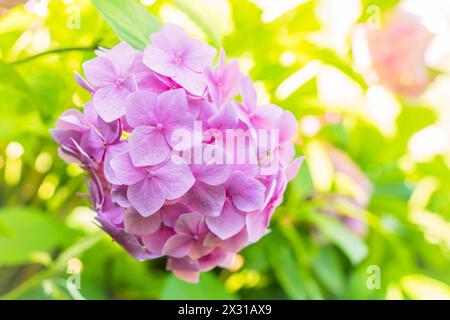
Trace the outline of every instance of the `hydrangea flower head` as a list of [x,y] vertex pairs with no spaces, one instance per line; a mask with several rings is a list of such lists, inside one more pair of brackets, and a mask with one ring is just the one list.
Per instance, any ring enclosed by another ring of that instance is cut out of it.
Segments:
[[292,114],[273,104],[258,107],[256,91],[250,78],[241,75],[237,61],[226,62],[225,52],[221,50],[217,65],[213,67],[216,50],[203,42],[190,38],[184,30],[169,23],[151,37],[151,42],[142,54],[123,43],[82,65],[86,80],[77,73],[76,81],[92,94],[92,99],[83,110],[68,110],[58,120],[52,135],[60,145],[59,152],[66,161],[79,163],[91,176],[88,187],[92,204],[101,228],[134,257],[139,260],[167,257],[167,269],[186,281],[197,282],[200,273],[218,266],[225,267],[229,266],[237,252],[267,234],[272,214],[281,203],[288,181],[294,178],[303,159],[294,157],[294,139],[297,129],[297,122]]

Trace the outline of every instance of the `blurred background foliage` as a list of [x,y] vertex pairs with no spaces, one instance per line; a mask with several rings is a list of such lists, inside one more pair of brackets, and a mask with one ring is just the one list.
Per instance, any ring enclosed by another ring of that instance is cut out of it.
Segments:
[[[123,7],[129,19],[116,19],[121,12],[103,8],[105,1],[74,0],[0,1],[0,295],[4,298],[39,299],[407,299],[450,298],[450,97],[448,88],[450,83],[450,10],[447,1],[347,0],[340,1],[324,0],[177,0],[107,1]],[[307,158],[297,178],[288,187],[284,203],[276,212],[271,224],[271,233],[239,254],[230,270],[217,269],[202,276],[199,285],[185,284],[165,271],[163,260],[136,262],[93,224],[94,214],[82,194],[85,190],[85,176],[77,165],[66,165],[56,154],[56,146],[48,132],[62,112],[71,107],[81,107],[90,97],[74,81],[73,71],[80,72],[82,62],[93,57],[96,47],[110,47],[129,35],[121,29],[124,25],[133,31],[135,46],[140,45],[146,31],[157,27],[157,20],[182,25],[194,36],[224,48],[229,56],[239,59],[241,69],[255,79],[260,103],[271,101],[293,112],[299,120],[298,152]],[[424,21],[445,21],[434,30],[440,40],[432,47],[441,59],[432,66],[434,80],[420,97],[403,97],[370,80],[357,64],[354,31],[372,19],[383,21],[390,12],[405,3],[425,15]],[[142,9],[150,12],[158,19],[150,22]],[[94,4],[104,13],[102,18]]]

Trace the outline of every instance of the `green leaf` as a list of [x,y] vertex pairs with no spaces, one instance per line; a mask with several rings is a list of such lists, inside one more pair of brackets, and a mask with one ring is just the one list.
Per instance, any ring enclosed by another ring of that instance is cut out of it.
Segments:
[[355,265],[359,264],[362,260],[366,258],[368,254],[368,249],[365,243],[355,235],[338,220],[336,218],[320,214],[312,214],[310,218],[311,220],[320,231],[326,237],[344,252],[354,266]]
[[160,28],[160,23],[157,18],[147,11],[147,9],[142,5],[133,0],[93,0],[93,3],[98,10],[117,36],[134,48],[138,50],[143,50],[148,44],[150,35],[155,32]]
[[5,207],[0,210],[0,224],[9,231],[6,236],[0,235],[0,265],[16,265],[29,262],[31,257],[34,252],[47,252],[59,246],[64,246],[72,240],[73,240],[74,232],[66,228],[63,224],[58,222],[48,215],[44,214],[37,209],[21,207]]
[[222,12],[218,15],[215,16],[214,13],[218,14],[217,13],[217,8],[213,6],[212,7],[213,10],[208,10],[211,12],[208,12],[207,8],[210,1],[200,0],[203,4],[199,4],[199,0],[198,0],[194,1],[190,0],[173,0],[172,2],[182,11],[187,15],[197,24],[210,39],[215,45],[220,46],[222,41],[222,36],[217,27],[216,26],[217,20],[221,18],[224,13]]
[[282,243],[278,240],[275,239],[269,246],[269,258],[272,265],[272,268],[279,283],[287,295],[292,299],[303,300],[307,298],[307,295],[304,280],[301,275],[301,270],[298,264],[294,253],[287,245]]
[[236,299],[235,296],[226,291],[222,283],[211,273],[205,273],[200,276],[199,284],[194,284],[188,283],[179,279],[172,275],[168,279],[163,288],[160,299],[171,300],[200,300],[204,299],[213,300],[225,300]]
[[317,276],[328,290],[337,296],[341,296],[345,289],[344,282],[344,271],[338,256],[336,254],[331,248],[322,248],[320,253],[316,260],[314,261],[313,266],[314,271]]

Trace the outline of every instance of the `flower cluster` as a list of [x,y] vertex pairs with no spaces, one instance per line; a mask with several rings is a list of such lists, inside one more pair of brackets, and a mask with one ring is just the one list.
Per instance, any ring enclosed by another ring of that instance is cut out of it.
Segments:
[[[301,158],[294,159],[293,139],[297,130],[297,122],[293,115],[272,104],[258,106],[256,92],[251,80],[240,73],[237,61],[225,62],[225,52],[221,50],[216,67],[211,67],[217,51],[203,42],[189,38],[184,30],[170,23],[151,36],[151,43],[143,52],[135,51],[124,42],[82,65],[86,79],[76,73],[76,81],[92,94],[92,100],[85,105],[83,112],[74,109],[66,110],[58,120],[52,135],[60,145],[59,153],[67,162],[76,161],[90,173],[89,192],[100,225],[116,241],[137,259],[144,260],[168,256],[167,266],[177,277],[196,283],[200,272],[209,270],[217,266],[228,267],[236,253],[247,245],[256,241],[267,233],[271,216],[281,201],[288,181],[294,177],[301,163]],[[269,142],[258,139],[260,132],[277,133]],[[240,101],[234,100],[240,94]]]

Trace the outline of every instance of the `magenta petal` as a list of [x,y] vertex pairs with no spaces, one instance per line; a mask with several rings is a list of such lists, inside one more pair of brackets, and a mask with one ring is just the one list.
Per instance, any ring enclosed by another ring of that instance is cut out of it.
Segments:
[[197,181],[192,188],[188,192],[183,200],[184,203],[190,208],[192,212],[204,215],[205,216],[215,217],[219,216],[224,204],[225,200],[225,188],[222,186],[211,186],[201,182],[202,181]]
[[159,168],[155,170],[153,179],[158,186],[159,190],[163,192],[167,200],[173,200],[179,198],[185,194],[193,185],[195,181],[189,166],[183,163],[175,164],[170,160]]
[[265,187],[257,180],[253,178],[249,178],[240,172],[235,172],[231,177],[227,183],[227,190],[229,194],[234,205],[240,210],[246,212],[251,212],[257,210],[261,208],[264,202],[265,196]]
[[125,115],[126,111],[124,101],[130,92],[131,91],[123,86],[111,85],[109,86],[103,87],[97,90],[94,95],[94,106],[99,115],[104,121],[109,122],[116,120]]
[[142,126],[133,130],[129,139],[129,145],[130,155],[134,165],[137,166],[151,166],[159,164],[166,160],[170,154],[170,149],[162,132],[154,127]]
[[233,236],[239,232],[245,225],[245,214],[236,209],[228,200],[223,207],[221,215],[217,217],[206,217],[206,221],[207,225],[212,232],[222,240],[227,239]]
[[127,196],[129,200],[132,205],[143,217],[147,217],[152,215],[156,212],[164,205],[165,199],[164,190],[162,190],[154,180],[153,178],[146,178],[141,181],[135,184],[130,186],[127,191]]
[[124,217],[124,226],[126,232],[138,235],[145,235],[153,233],[160,227],[161,223],[161,216],[157,213],[152,215],[148,217],[143,217],[137,212],[131,208],[126,210]]
[[177,234],[168,239],[164,246],[163,250],[163,254],[169,256],[179,258],[186,256],[189,252],[193,241],[193,238],[190,236],[182,234]]
[[117,178],[122,184],[127,185],[132,185],[140,181],[146,177],[146,174],[144,169],[135,168],[131,161],[130,155],[127,153],[121,153],[113,158],[110,162],[111,168]]
[[126,115],[126,119],[129,125],[135,128],[141,126],[156,125],[157,121],[155,113],[155,109],[157,104],[157,96],[151,92],[142,91],[136,92],[130,94],[125,101]]

